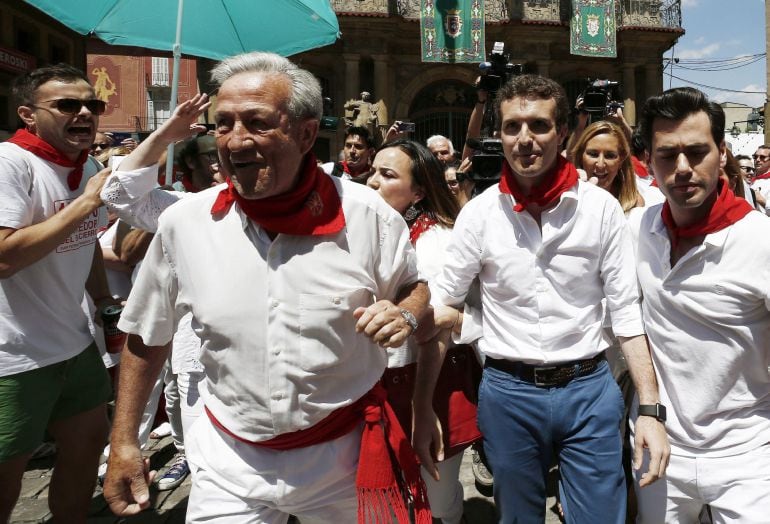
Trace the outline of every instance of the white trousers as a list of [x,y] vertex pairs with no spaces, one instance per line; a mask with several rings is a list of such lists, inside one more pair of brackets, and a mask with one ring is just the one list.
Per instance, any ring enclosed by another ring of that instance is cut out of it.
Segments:
[[289,515],[296,515],[303,524],[332,524],[355,523],[357,519],[357,496],[355,483],[361,436],[361,428],[330,442],[295,450],[277,451],[256,447],[238,441],[219,431],[204,414],[195,422],[186,438],[187,457],[192,473],[192,482],[187,511],[187,523],[209,522],[215,519],[218,524],[286,524]]
[[203,404],[199,388],[206,375],[202,372],[181,372],[175,375],[171,371],[169,366],[165,378],[165,396],[166,400],[165,409],[171,428],[171,432],[175,446],[180,453],[185,453],[184,437],[192,425],[203,412]]
[[[676,450],[672,449],[669,465],[664,478],[645,488],[638,488],[639,472],[635,486],[638,502],[637,524],[657,524],[662,523],[681,524],[698,523],[701,510],[708,504],[710,508],[713,523],[765,524],[770,522],[770,443],[741,455],[722,457],[691,457],[673,454]],[[646,470],[648,455],[646,457],[640,472]]]
[[425,468],[421,468],[421,474],[427,489],[427,493],[433,517],[441,520],[442,524],[460,524],[463,514],[464,493],[462,485],[459,481],[459,473],[464,452],[460,452],[446,460],[436,463],[440,478],[438,482],[432,478]]

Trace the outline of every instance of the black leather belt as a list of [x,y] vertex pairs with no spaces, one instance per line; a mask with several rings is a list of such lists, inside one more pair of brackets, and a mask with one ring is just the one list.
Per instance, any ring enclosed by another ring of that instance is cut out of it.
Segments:
[[575,378],[588,375],[594,372],[605,358],[604,352],[593,358],[573,361],[552,366],[537,366],[504,359],[498,359],[487,357],[485,361],[485,366],[505,372],[539,387],[546,387],[563,386]]

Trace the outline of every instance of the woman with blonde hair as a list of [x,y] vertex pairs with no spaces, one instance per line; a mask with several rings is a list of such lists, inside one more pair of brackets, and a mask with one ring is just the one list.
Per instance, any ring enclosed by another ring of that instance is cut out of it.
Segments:
[[615,196],[626,214],[635,208],[644,206],[644,200],[637,188],[636,177],[631,159],[629,142],[623,130],[617,125],[608,121],[597,121],[587,126],[569,153],[569,159],[577,167],[584,170],[588,179]]

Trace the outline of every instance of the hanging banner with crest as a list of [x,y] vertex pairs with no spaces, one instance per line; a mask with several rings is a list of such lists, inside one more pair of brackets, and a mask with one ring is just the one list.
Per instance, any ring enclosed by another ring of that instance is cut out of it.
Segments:
[[420,21],[422,62],[466,63],[476,63],[485,61],[484,28],[484,0],[421,0]]
[[617,57],[616,34],[615,0],[573,0],[574,11],[571,19],[570,44],[570,54],[594,57]]

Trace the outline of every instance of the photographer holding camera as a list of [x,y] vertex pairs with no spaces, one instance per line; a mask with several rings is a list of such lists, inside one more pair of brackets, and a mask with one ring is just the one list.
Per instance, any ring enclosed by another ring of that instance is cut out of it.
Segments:
[[597,79],[598,80],[588,80],[587,86],[576,99],[575,110],[577,114],[576,125],[568,140],[565,151],[571,150],[589,123],[605,120],[621,127],[628,141],[630,141],[633,131],[623,115],[624,104],[620,100],[620,84],[614,81]]

